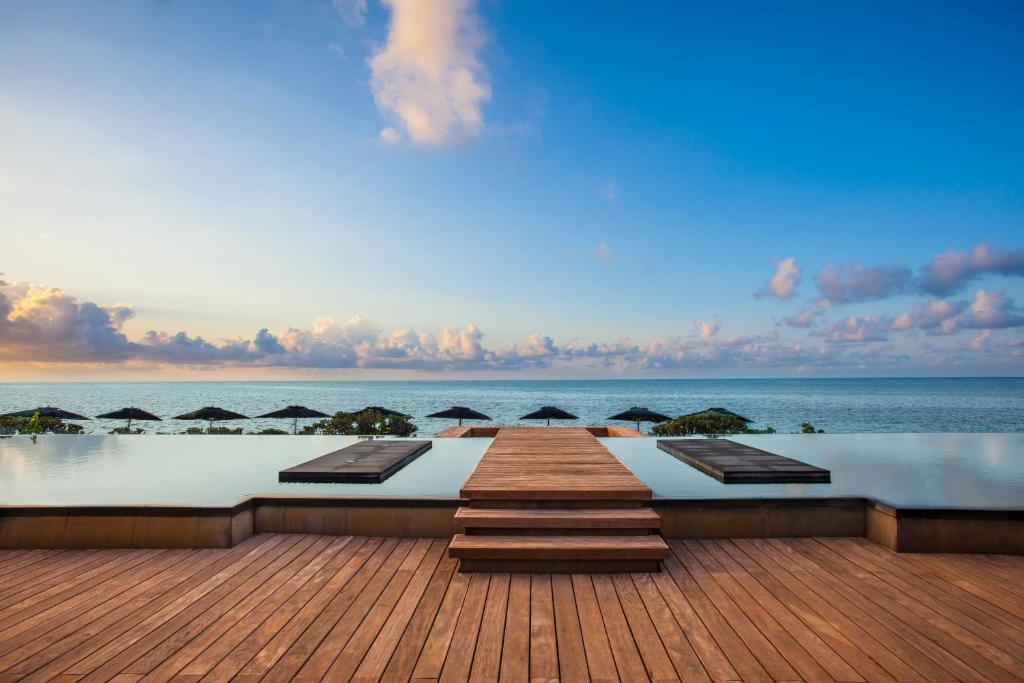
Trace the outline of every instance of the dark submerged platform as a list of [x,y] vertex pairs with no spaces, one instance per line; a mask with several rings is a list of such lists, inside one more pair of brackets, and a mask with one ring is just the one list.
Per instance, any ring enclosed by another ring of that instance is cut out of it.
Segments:
[[336,483],[380,483],[400,470],[432,447],[432,442],[428,440],[378,440],[374,439],[360,442],[279,472],[279,482]]
[[673,440],[657,440],[658,448],[726,484],[743,483],[831,483],[830,471],[789,458],[725,439],[677,439]]

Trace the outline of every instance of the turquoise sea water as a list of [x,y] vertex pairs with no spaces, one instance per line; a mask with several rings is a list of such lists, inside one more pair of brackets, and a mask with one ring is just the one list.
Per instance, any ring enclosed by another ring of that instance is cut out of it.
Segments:
[[[782,432],[796,432],[805,419],[827,432],[1024,432],[1024,378],[964,378],[896,379],[634,380],[561,381],[382,381],[292,382],[0,383],[0,413],[50,404],[91,416],[132,404],[168,418],[209,404],[253,416],[296,403],[328,412],[377,404],[409,413],[427,436],[453,423],[424,416],[453,405],[465,405],[488,414],[498,423],[515,424],[519,417],[543,405],[555,405],[578,415],[582,423],[607,423],[607,416],[638,404],[672,416],[719,404],[754,419],[756,427],[770,425]],[[223,425],[255,430],[273,426],[290,428],[290,421],[249,420]],[[143,425],[152,432],[182,432],[189,424],[171,420]],[[91,433],[105,433],[122,423],[96,420],[83,423]]]

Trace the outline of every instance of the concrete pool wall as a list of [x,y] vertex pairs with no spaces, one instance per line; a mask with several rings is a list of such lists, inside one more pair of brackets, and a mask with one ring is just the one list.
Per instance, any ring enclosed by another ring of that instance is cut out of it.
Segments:
[[[316,496],[252,496],[226,507],[148,506],[0,506],[0,548],[229,548],[257,533],[304,533],[334,535],[449,538],[456,532],[452,515],[465,502],[455,498],[367,498]],[[821,499],[741,499],[691,500],[655,499],[652,506],[662,516],[662,537],[677,539],[770,538],[861,536],[897,552],[990,553],[1024,555],[1024,510],[979,510],[898,508],[864,498],[830,498]]]

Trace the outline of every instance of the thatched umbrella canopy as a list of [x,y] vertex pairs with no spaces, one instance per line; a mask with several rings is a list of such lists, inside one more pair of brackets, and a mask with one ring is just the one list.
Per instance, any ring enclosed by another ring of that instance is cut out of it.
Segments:
[[161,421],[161,418],[147,411],[133,407],[128,407],[96,416],[98,419],[125,419],[128,421],[126,429],[131,430],[131,424],[133,420],[148,421]]
[[39,408],[8,413],[4,414],[3,417],[26,417],[30,418],[37,414],[41,417],[57,418],[63,420],[91,420],[88,417],[58,408],[52,407],[37,407]]
[[576,420],[578,417],[559,408],[551,406],[544,406],[537,410],[521,417],[520,420],[546,420],[549,427],[551,419],[564,420]]
[[322,412],[302,406],[293,405],[282,409],[258,416],[258,418],[287,419],[293,419],[293,434],[297,434],[297,420],[301,418],[303,419],[314,418],[325,418],[330,416]]
[[655,423],[664,422],[673,418],[650,410],[644,407],[630,407],[632,408],[607,418],[610,420],[635,421],[637,425],[637,431],[640,431],[640,422],[653,422]]
[[449,409],[426,416],[432,418],[458,419],[461,427],[463,419],[468,419],[485,420],[490,421],[491,417],[466,407],[456,406]]
[[209,406],[172,418],[178,420],[201,420],[209,422],[209,429],[212,429],[212,423],[215,421],[221,421],[243,419],[249,419],[247,416],[217,407]]

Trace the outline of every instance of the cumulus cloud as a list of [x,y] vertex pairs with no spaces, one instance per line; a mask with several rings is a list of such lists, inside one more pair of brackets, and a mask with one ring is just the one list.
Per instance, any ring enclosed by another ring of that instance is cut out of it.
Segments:
[[472,0],[382,0],[392,10],[387,41],[370,59],[372,91],[379,108],[396,119],[399,126],[385,128],[380,137],[388,143],[399,138],[399,128],[414,143],[441,145],[478,135],[483,127],[482,105],[490,98],[491,90],[486,71],[479,56],[485,41],[485,32]]
[[775,297],[781,299],[788,299],[793,297],[800,282],[802,274],[795,257],[789,257],[776,262],[776,270],[766,286],[754,294],[755,298]]
[[[852,342],[884,342],[891,333],[913,329],[940,331],[980,330],[978,346],[988,345],[987,330],[1024,325],[1024,316],[1002,291],[979,290],[972,302],[936,300],[895,319],[883,315],[851,316],[818,332],[821,343],[781,339],[777,330],[763,335],[722,335],[720,320],[695,320],[692,334],[635,341],[625,337],[600,343],[560,342],[538,332],[499,348],[487,344],[484,332],[474,324],[442,328],[436,333],[402,329],[386,332],[368,318],[356,315],[344,320],[322,315],[305,328],[288,327],[275,332],[262,327],[251,338],[209,339],[184,332],[148,331],[137,339],[128,339],[122,326],[135,315],[127,305],[104,306],[80,301],[60,289],[0,281],[0,362],[20,361],[104,364],[130,363],[136,366],[241,367],[344,369],[349,368],[441,372],[507,371],[558,368],[617,373],[675,370],[761,371],[896,364],[907,360],[886,344],[857,344]],[[1008,358],[1020,358],[1020,348],[991,344]],[[954,348],[967,351],[963,342]]]
[[709,321],[698,320],[695,324],[700,338],[704,340],[709,340],[717,335],[721,327],[721,321],[717,319]]
[[912,280],[912,273],[906,267],[882,266],[867,267],[857,264],[838,266],[830,264],[821,270],[815,277],[815,283],[823,299],[831,304],[842,304],[882,299],[906,291]]
[[596,259],[602,263],[609,264],[614,260],[614,253],[608,244],[603,241],[600,241],[597,246],[594,253]]
[[1024,247],[1002,251],[987,244],[981,243],[964,252],[951,249],[937,256],[922,268],[920,283],[920,289],[925,292],[937,295],[944,295],[956,292],[962,289],[973,280],[986,274],[997,274],[1007,276],[1024,276]]
[[897,316],[893,323],[893,331],[901,331],[915,329],[929,330],[948,334],[957,331],[959,326],[958,319],[967,306],[967,302],[942,299],[934,299],[909,312],[905,312]]
[[964,325],[965,327],[977,329],[998,329],[1024,326],[1024,315],[1015,305],[1014,301],[1005,295],[1002,290],[987,291],[980,288],[976,293],[975,297],[969,308]]
[[840,321],[828,326],[822,331],[828,342],[837,343],[886,341],[893,324],[893,320],[887,316],[876,315],[858,316],[850,315]]

